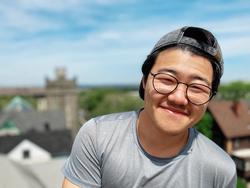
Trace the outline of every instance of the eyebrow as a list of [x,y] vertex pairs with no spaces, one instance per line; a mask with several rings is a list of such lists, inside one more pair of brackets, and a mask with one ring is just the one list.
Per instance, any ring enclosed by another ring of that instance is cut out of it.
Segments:
[[[164,72],[170,73],[174,75],[176,75],[181,74],[176,71],[176,70],[168,68],[163,68],[157,71],[160,73],[166,73]],[[211,85],[213,84],[207,80],[207,79],[197,75],[193,75],[193,76],[190,77],[195,80],[199,80],[204,82],[210,86]]]

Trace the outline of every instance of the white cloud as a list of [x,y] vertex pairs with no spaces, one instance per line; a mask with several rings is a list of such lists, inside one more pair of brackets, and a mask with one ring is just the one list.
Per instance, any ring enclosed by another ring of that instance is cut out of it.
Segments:
[[15,38],[21,34],[25,35],[34,34],[38,34],[42,32],[49,32],[53,31],[64,32],[73,28],[71,27],[82,28],[83,33],[85,28],[93,27],[98,28],[102,27],[105,22],[101,23],[98,17],[104,17],[110,13],[103,12],[102,6],[112,6],[119,3],[119,5],[133,3],[133,1],[119,1],[119,2],[111,0],[99,0],[95,1],[89,0],[54,0],[53,3],[49,0],[20,0],[10,1],[4,0],[0,2],[0,15],[1,13],[0,21],[1,25],[0,38],[5,36],[5,32],[10,38]]
[[91,8],[93,9],[99,6],[110,6],[115,5],[132,4],[139,1],[131,0],[118,0],[120,1],[112,0],[53,0],[53,2],[50,0],[16,0],[10,1],[6,0],[2,0],[0,3],[1,6],[4,6],[15,7],[22,10],[27,10],[32,11],[41,10],[55,12],[61,12],[69,10],[80,11],[85,11]]
[[50,1],[52,0],[17,0],[12,4],[21,9],[28,10],[36,10],[36,9],[52,11],[61,11],[66,10],[72,8],[76,8],[80,5],[86,4],[84,3],[87,1],[81,0],[53,0],[53,2]]
[[250,42],[250,36],[238,36],[236,37],[228,38],[222,41],[221,45],[224,52],[224,56],[229,57],[233,57],[250,54],[250,50],[249,46]]
[[[150,15],[134,17],[124,11],[111,21],[101,21],[95,18],[96,14],[101,17],[105,15],[98,9],[94,9],[95,6],[107,6],[117,3],[114,1],[102,0],[98,0],[94,2],[75,0],[74,1],[66,0],[61,1],[56,0],[52,3],[48,0],[18,0],[14,7],[7,3],[4,7],[0,5],[0,12],[4,15],[0,19],[3,28],[0,31],[0,62],[5,62],[6,66],[0,71],[0,75],[4,75],[4,79],[0,79],[0,86],[7,83],[12,85],[19,84],[33,85],[36,83],[43,83],[44,75],[51,75],[52,70],[58,66],[66,66],[69,73],[76,75],[81,83],[95,83],[116,81],[118,83],[132,82],[137,83],[141,75],[140,70],[141,64],[156,42],[165,33],[184,25],[199,25],[212,30],[218,37],[224,52],[224,57],[230,58],[245,54],[250,54],[248,46],[250,42],[249,34],[250,32],[250,27],[248,23],[250,19],[250,15],[242,13],[235,16],[231,15],[211,21],[211,19],[201,20],[192,19],[186,16],[182,20],[174,19],[170,16],[158,15]],[[50,30],[58,31],[59,37],[56,32],[51,35],[41,37],[40,35],[32,37],[16,41],[14,36],[22,31],[32,34]],[[37,9],[42,9],[51,11],[59,17],[58,19],[37,14]],[[78,33],[68,33],[67,29],[72,29],[70,23],[74,26],[79,26],[83,31]],[[112,69],[120,77],[114,80],[114,76],[106,73]],[[95,28],[88,32],[84,31],[84,25],[91,25]],[[73,37],[64,37],[63,32],[65,32]],[[69,20],[60,17],[61,15],[65,15]],[[87,9],[91,5],[93,9]],[[107,15],[113,15],[107,12]],[[63,14],[56,14],[59,12]]]
[[[0,21],[2,22],[1,26],[3,30],[7,33],[12,32],[12,33],[16,32],[17,36],[19,33],[17,32],[25,32],[32,33],[41,31],[46,30],[53,30],[57,28],[61,27],[62,23],[57,22],[53,22],[53,20],[42,18],[44,17],[35,14],[31,12],[25,10],[17,6],[8,5],[4,4],[0,5],[0,10],[1,16]],[[2,35],[6,34],[4,33],[0,33]]]
[[222,2],[214,1],[208,1],[206,4],[206,6],[204,6],[204,1],[197,1],[196,6],[198,7],[202,7],[202,9],[200,10],[204,11],[219,12],[221,13],[226,12],[230,12],[240,10],[248,10],[246,9],[250,8],[250,4],[249,1],[244,1],[244,0],[242,1],[220,1]]
[[203,25],[205,25],[213,30],[218,34],[226,35],[231,34],[239,35],[242,34],[249,34],[250,32],[250,25],[247,23],[250,22],[250,13],[248,14],[242,14],[235,16],[229,16],[225,18],[221,19],[218,18],[218,19],[212,21],[208,21]]
[[250,43],[250,25],[246,23],[250,22],[250,14],[245,15],[245,14],[241,15],[236,16],[238,17],[230,16],[226,18],[214,21],[205,22],[203,25],[208,28],[209,28],[213,31],[217,38],[220,44],[225,57],[234,57],[242,55],[250,54],[250,49],[248,44]]

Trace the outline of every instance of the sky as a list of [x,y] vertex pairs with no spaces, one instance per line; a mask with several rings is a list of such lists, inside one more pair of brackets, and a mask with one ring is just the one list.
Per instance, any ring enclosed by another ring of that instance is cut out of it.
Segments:
[[185,1],[177,0],[173,1],[167,0],[52,0],[0,0],[0,7],[0,87],[16,87],[45,86],[45,78],[54,79],[55,68],[66,68],[68,78],[76,78],[79,85],[114,85],[139,84],[141,77],[141,65],[157,41],[166,33],[186,25],[191,26],[203,27],[214,33],[222,48],[225,66],[222,82],[226,83],[237,80],[250,81],[250,1],[245,0],[231,1],[227,0]]

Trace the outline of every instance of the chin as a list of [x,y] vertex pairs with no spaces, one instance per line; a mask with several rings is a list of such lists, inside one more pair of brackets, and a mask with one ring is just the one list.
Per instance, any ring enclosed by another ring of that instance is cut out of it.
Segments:
[[178,122],[172,122],[166,123],[167,121],[162,122],[164,123],[158,123],[158,127],[160,131],[164,134],[172,135],[174,136],[179,135],[184,133],[191,127],[193,127],[190,124]]

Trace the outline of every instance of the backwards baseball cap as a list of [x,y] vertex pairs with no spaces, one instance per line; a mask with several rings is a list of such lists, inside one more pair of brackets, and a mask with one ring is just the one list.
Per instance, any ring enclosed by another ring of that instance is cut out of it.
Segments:
[[[216,90],[220,81],[220,79],[223,73],[223,65],[224,63],[222,55],[221,49],[214,35],[209,31],[202,28],[196,27],[190,27],[186,26],[168,33],[161,38],[156,44],[148,56],[142,67],[142,72],[145,73],[143,68],[146,68],[148,61],[151,57],[151,56],[157,52],[162,51],[167,48],[176,46],[177,44],[187,45],[197,49],[199,51],[204,54],[212,60],[211,62],[213,67],[215,67],[216,72],[213,73],[215,74]],[[139,92],[141,98],[144,99],[144,89],[141,81]]]

